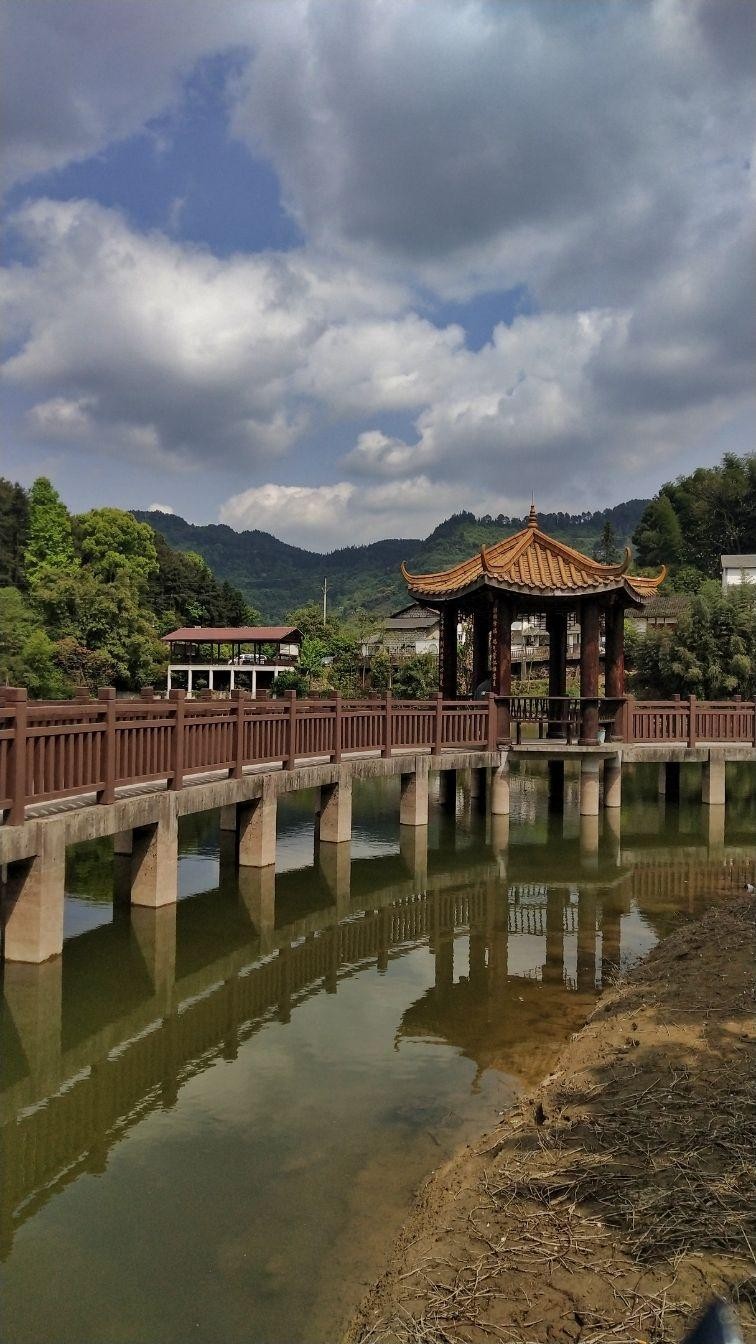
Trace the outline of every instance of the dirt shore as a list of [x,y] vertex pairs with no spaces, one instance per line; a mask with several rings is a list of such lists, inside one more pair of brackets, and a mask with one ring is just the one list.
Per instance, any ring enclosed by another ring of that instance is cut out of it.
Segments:
[[679,1340],[704,1299],[721,1292],[733,1300],[746,1338],[756,1338],[756,897],[746,894],[670,934],[645,961],[604,996],[584,1028],[572,1038],[550,1077],[502,1118],[500,1127],[430,1177],[394,1250],[387,1272],[368,1294],[347,1329],[343,1344],[477,1344],[486,1341],[642,1344]]

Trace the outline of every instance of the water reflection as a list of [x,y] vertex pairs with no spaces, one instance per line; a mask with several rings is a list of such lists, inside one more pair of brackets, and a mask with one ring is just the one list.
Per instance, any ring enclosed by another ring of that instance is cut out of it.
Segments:
[[[219,831],[217,817],[189,818],[182,826],[181,901],[178,907],[128,908],[122,858],[98,842],[71,857],[65,955],[46,966],[6,966],[0,1135],[4,1176],[0,1208],[10,1340],[180,1340],[309,1340],[333,1338],[333,1319],[352,1305],[403,1214],[410,1189],[446,1152],[490,1122],[519,1086],[547,1073],[563,1040],[581,1024],[605,978],[646,950],[684,912],[694,913],[754,877],[752,794],[720,817],[686,797],[662,816],[653,780],[630,775],[626,808],[579,818],[574,779],[565,778],[565,815],[548,810],[543,772],[512,773],[513,816],[488,818],[461,781],[454,808],[435,808],[428,828],[398,827],[393,784],[356,793],[354,845],[316,845],[305,799],[281,807],[283,871],[235,870],[233,836]],[[85,1291],[62,1304],[52,1285],[62,1236]],[[137,1275],[129,1289],[118,1272],[125,1245]]]

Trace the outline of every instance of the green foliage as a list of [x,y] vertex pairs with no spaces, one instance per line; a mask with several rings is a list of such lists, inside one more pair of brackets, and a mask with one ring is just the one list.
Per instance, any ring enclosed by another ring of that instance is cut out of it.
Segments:
[[259,614],[250,607],[239,592],[228,582],[219,583],[209,568],[204,558],[193,552],[172,551],[160,533],[151,532],[157,559],[157,570],[152,574],[147,591],[147,600],[157,619],[161,635],[184,625],[251,625],[259,623]]
[[607,519],[603,526],[600,538],[594,547],[593,552],[594,558],[604,564],[611,565],[618,564],[622,557],[617,545],[616,534],[611,520]]
[[438,684],[438,665],[436,655],[429,653],[424,653],[411,658],[401,665],[394,676],[393,691],[398,698],[407,699],[429,699],[437,694]]
[[645,511],[634,536],[640,565],[665,563],[675,566],[689,567],[710,578],[718,577],[721,554],[749,553],[756,549],[756,453],[740,457],[727,453],[719,466],[698,469],[692,473],[664,486]]
[[11,586],[18,588],[25,586],[24,559],[28,538],[28,502],[25,490],[17,483],[12,483],[4,478],[0,478],[0,587]]
[[140,523],[130,514],[115,508],[108,507],[93,510],[75,519],[75,535],[82,563],[93,576],[105,583],[115,583],[128,587],[135,596],[145,592],[150,579],[159,570],[153,530],[147,525]]
[[659,496],[650,502],[643,515],[633,536],[633,542],[636,548],[636,558],[638,565],[648,567],[664,564],[671,566],[677,564],[681,558],[683,547],[682,529],[673,505],[668,495],[662,491]]
[[296,692],[297,696],[306,696],[309,689],[308,679],[302,673],[292,670],[287,670],[280,673],[273,683],[273,695],[280,695],[287,691],[292,690]]
[[[83,649],[102,655],[111,671],[110,680],[119,688],[136,688],[161,676],[167,661],[167,649],[159,640],[152,615],[140,605],[138,597],[122,576],[119,582],[104,583],[87,569],[77,573],[49,575],[46,582],[41,582],[35,594],[35,604],[43,619],[46,630],[54,640],[72,641]],[[66,656],[70,656],[70,645],[65,645]],[[92,684],[82,671],[87,684]]]
[[694,694],[703,699],[730,698],[737,693],[751,699],[756,693],[756,591],[748,585],[738,586],[725,595],[714,581],[705,584],[692,601],[689,611],[682,616],[677,630],[651,630],[644,636],[636,635],[627,642],[626,655],[632,670],[632,689],[637,694],[665,698],[677,693],[684,695]]
[[392,664],[387,650],[379,647],[371,656],[368,666],[370,685],[371,690],[383,693],[392,687]]
[[[407,602],[407,590],[398,568],[403,559],[413,572],[426,572],[448,567],[476,553],[484,542],[487,546],[524,526],[525,519],[505,516],[476,518],[470,513],[460,513],[440,524],[427,539],[388,539],[361,546],[343,548],[324,555],[289,545],[260,530],[237,532],[225,525],[194,526],[176,515],[135,514],[137,518],[159,528],[171,548],[201,553],[216,575],[233,583],[271,622],[284,620],[295,602],[300,610],[305,607],[322,629],[322,588],[324,579],[328,580],[329,618],[361,609],[374,617],[383,616]],[[619,546],[625,546],[645,507],[647,500],[632,500],[611,509],[574,515],[561,512],[539,515],[542,528],[581,551],[590,554],[608,520],[612,524]]]
[[26,687],[32,697],[57,698],[66,695],[70,690],[70,685],[56,659],[56,649],[24,595],[16,587],[0,587],[0,680],[6,684]]
[[72,572],[78,568],[78,559],[75,553],[71,519],[65,506],[47,477],[39,477],[34,482],[28,495],[28,537],[25,553],[24,569],[26,582],[33,589],[51,574]]

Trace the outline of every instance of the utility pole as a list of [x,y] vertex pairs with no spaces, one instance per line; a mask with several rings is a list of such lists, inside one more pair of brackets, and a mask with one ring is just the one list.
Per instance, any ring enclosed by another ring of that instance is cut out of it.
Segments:
[[325,577],[323,585],[323,626],[326,627],[327,621],[327,577]]

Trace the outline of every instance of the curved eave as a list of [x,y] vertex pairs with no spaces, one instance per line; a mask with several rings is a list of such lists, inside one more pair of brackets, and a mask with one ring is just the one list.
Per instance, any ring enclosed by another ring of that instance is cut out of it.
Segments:
[[547,598],[571,600],[623,591],[635,602],[643,603],[655,595],[655,590],[644,596],[632,587],[624,576],[593,585],[584,585],[579,587],[533,586],[497,578],[489,573],[480,576],[456,588],[447,587],[443,590],[423,587],[419,585],[408,585],[409,594],[418,601],[440,604],[453,600],[459,601],[473,592],[484,588],[532,599]]

